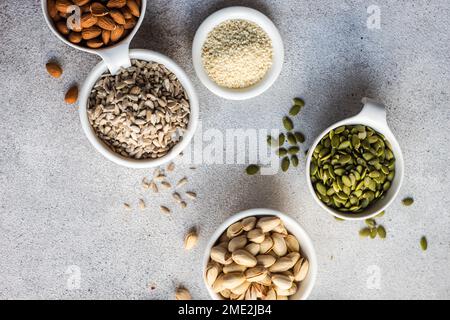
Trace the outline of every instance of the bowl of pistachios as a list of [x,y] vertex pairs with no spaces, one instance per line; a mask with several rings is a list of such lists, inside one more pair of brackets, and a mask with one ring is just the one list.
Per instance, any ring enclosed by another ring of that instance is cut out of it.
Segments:
[[311,239],[297,222],[283,213],[269,209],[251,209],[232,216],[221,225],[212,236],[206,249],[203,267],[203,278],[208,291],[212,299],[221,300],[302,300],[307,299],[311,292],[315,282],[317,273],[317,261],[315,252]]
[[385,106],[365,97],[362,102],[364,106],[361,112],[355,116],[338,122],[323,131],[313,143],[307,155],[306,177],[308,182],[308,187],[317,203],[328,212],[338,218],[348,220],[362,220],[376,216],[390,205],[398,194],[403,180],[404,172],[404,162],[402,152],[398,142],[387,124]]

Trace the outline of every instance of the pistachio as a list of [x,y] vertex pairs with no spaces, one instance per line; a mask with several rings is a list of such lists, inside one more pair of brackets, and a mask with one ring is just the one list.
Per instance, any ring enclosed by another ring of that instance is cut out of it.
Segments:
[[281,222],[280,218],[276,217],[268,216],[270,217],[263,217],[259,219],[256,225],[256,227],[261,229],[263,233],[266,233],[271,231],[281,223]]
[[280,234],[284,236],[287,236],[288,235],[288,231],[287,230],[282,222],[279,222],[281,223],[272,230],[272,231]]
[[189,290],[183,287],[178,287],[176,291],[175,297],[176,295],[176,300],[191,300],[192,298],[190,293]]
[[277,272],[282,272],[287,271],[292,268],[294,267],[294,266],[300,258],[300,254],[297,252],[288,255],[284,257],[279,258],[270,268],[269,266],[269,271],[274,273]]
[[241,249],[245,247],[247,243],[247,236],[245,235],[241,235],[239,236],[234,238],[230,240],[230,241],[228,244],[228,250],[229,252],[233,252],[239,249]]
[[196,230],[192,230],[185,236],[184,245],[184,246],[186,250],[190,250],[196,246],[198,240],[198,236]]
[[241,222],[237,222],[228,227],[227,232],[227,236],[230,238],[236,237],[237,236],[243,232],[243,226]]
[[265,237],[265,235],[262,229],[258,228],[255,229],[251,230],[246,234],[249,240],[249,241],[260,244],[261,243],[264,241]]
[[229,289],[225,289],[219,292],[219,293],[223,298],[228,299],[230,298],[231,292]]
[[309,264],[308,260],[304,258],[300,258],[293,268],[294,280],[297,282],[303,281],[306,277],[308,273],[309,269]]
[[257,267],[250,268],[245,271],[245,275],[247,279],[248,282],[256,282],[261,281],[266,277],[267,273],[267,269],[261,266],[255,266]]
[[257,220],[256,217],[249,217],[244,219],[243,219],[241,223],[242,223],[243,229],[245,231],[249,231],[253,229],[254,229]]
[[234,294],[239,295],[245,294],[245,293],[248,289],[251,284],[250,282],[246,281],[236,287],[231,289],[230,292]]
[[287,290],[291,288],[293,283],[292,279],[288,276],[280,274],[276,274],[271,277],[272,281],[276,287],[282,290]]
[[239,272],[244,272],[247,268],[246,266],[237,264],[238,263],[233,262],[233,263],[223,266],[223,270],[222,268],[223,273],[228,274],[226,273]]
[[211,249],[211,255],[210,255],[212,260],[222,264],[227,265],[232,263],[232,259],[231,255],[226,248],[225,248],[221,246],[216,246]]
[[274,290],[275,289],[277,294],[277,298],[279,301],[281,297],[285,297],[286,300],[287,298],[287,297],[292,295],[296,293],[297,291],[297,287],[296,283],[292,283],[292,285],[290,288],[286,289],[282,289],[276,286],[275,286]]
[[245,250],[249,252],[254,256],[255,256],[260,252],[260,248],[261,248],[260,244],[254,243],[249,243],[245,248]]
[[245,250],[241,249],[237,250],[232,253],[232,260],[238,264],[248,267],[252,267],[256,266],[257,262],[256,258],[249,252]]
[[221,268],[219,264],[215,262],[209,262],[207,268],[206,267],[205,277],[208,284],[208,285],[212,286],[216,280],[221,270]]
[[296,237],[290,234],[286,236],[285,241],[289,252],[299,252],[300,248],[299,242],[298,241]]
[[286,255],[287,251],[287,246],[283,236],[281,234],[277,233],[273,233],[272,235],[272,239],[274,243],[273,246],[273,252],[279,256],[283,256]]
[[272,288],[270,289],[269,289],[265,296],[264,295],[263,300],[277,300],[277,296],[276,291]]
[[235,272],[231,272],[233,273],[228,273],[223,275],[221,279],[222,281],[222,285],[225,289],[229,289],[231,290],[237,287],[246,281],[246,277],[243,273]]
[[265,254],[272,250],[274,243],[272,237],[268,236],[266,236],[264,240],[260,245],[260,250],[258,251],[262,254]]
[[251,285],[245,294],[245,300],[257,300],[258,296],[258,293],[256,289],[253,285]]
[[276,261],[276,259],[274,256],[270,255],[258,255],[256,257],[258,265],[260,265],[266,268],[268,268],[272,266]]
[[272,282],[271,277],[268,272],[267,274],[262,280],[258,281],[258,283],[264,286],[268,287],[272,285]]

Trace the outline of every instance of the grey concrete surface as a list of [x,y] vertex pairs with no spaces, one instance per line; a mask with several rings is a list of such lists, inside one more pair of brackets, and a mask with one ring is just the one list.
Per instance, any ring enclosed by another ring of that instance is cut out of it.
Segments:
[[[189,188],[199,193],[199,199],[184,210],[175,209],[170,217],[160,215],[158,205],[169,201],[169,195],[154,196],[141,191],[138,182],[151,171],[126,169],[107,161],[89,144],[81,129],[77,108],[63,104],[64,91],[73,83],[80,84],[99,59],[95,56],[72,49],[59,41],[46,26],[37,1],[1,1],[0,20],[0,112],[0,299],[173,299],[176,285],[182,284],[190,289],[194,298],[208,299],[201,277],[201,261],[208,238],[225,218],[240,210],[255,207],[271,207],[282,211],[297,219],[312,237],[318,254],[319,274],[311,299],[450,299],[450,188],[449,179],[450,2],[446,0],[400,1],[347,0],[343,1],[286,1],[149,0],[145,21],[132,44],[133,48],[153,49],[170,56],[185,69],[197,87],[201,103],[200,115],[204,128],[280,128],[280,118],[287,112],[292,96],[303,96],[307,105],[295,123],[307,136],[305,149],[326,126],[359,112],[361,96],[372,96],[388,105],[388,121],[402,146],[406,162],[405,181],[399,197],[380,221],[389,232],[386,241],[359,240],[358,232],[363,222],[337,222],[315,204],[305,185],[304,166],[276,176],[246,177],[243,165],[204,165],[193,171],[186,166],[179,166],[172,180],[187,175],[190,180]],[[195,30],[203,20],[217,9],[236,4],[246,5],[260,10],[269,16],[279,28],[285,43],[286,59],[280,79],[264,94],[250,101],[232,102],[216,97],[200,84],[193,70],[190,51]],[[200,228],[199,246],[189,253],[182,249],[183,234],[194,224]],[[378,4],[381,10],[381,30],[368,29],[366,8]],[[64,67],[64,76],[58,80],[49,78],[44,66],[49,58],[56,58]],[[121,204],[126,201],[135,205],[141,196],[149,203],[148,210],[125,212]],[[401,197],[413,196],[416,202],[409,209],[401,206]],[[426,234],[430,249],[424,253],[419,248],[419,238]],[[80,288],[70,286],[78,271],[81,275]]]

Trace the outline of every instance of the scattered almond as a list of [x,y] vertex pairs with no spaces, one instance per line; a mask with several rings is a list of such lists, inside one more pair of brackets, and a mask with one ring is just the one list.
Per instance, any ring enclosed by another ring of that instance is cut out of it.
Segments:
[[67,92],[65,96],[65,102],[69,104],[73,104],[77,101],[78,97],[78,88],[75,84],[75,86],[72,86]]
[[50,62],[46,64],[46,67],[47,71],[52,77],[57,78],[61,77],[61,76],[63,72],[62,68],[55,62]]

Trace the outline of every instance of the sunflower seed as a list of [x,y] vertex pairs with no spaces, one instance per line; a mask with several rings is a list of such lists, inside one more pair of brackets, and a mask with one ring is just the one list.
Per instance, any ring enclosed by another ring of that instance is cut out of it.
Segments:
[[161,184],[162,188],[167,190],[172,188],[172,186],[169,182],[165,181],[162,181]]
[[131,208],[130,204],[126,203],[123,204],[124,208],[128,211],[132,209]]
[[179,188],[185,185],[186,183],[187,185],[188,180],[185,176],[184,178],[180,179],[177,184],[176,187],[177,188]]
[[178,203],[181,203],[182,201],[182,200],[181,196],[177,193],[176,192],[172,194],[173,199]]
[[192,200],[195,200],[197,198],[197,194],[193,192],[188,191],[187,193],[186,191],[186,196]]
[[139,207],[142,211],[143,210],[146,208],[146,205],[143,199],[139,199]]
[[156,183],[155,184],[152,180],[149,185],[149,187],[154,193],[158,193],[159,191],[157,186]]
[[170,209],[164,206],[160,206],[160,209],[162,213],[166,214],[170,214],[171,210],[170,212]]

